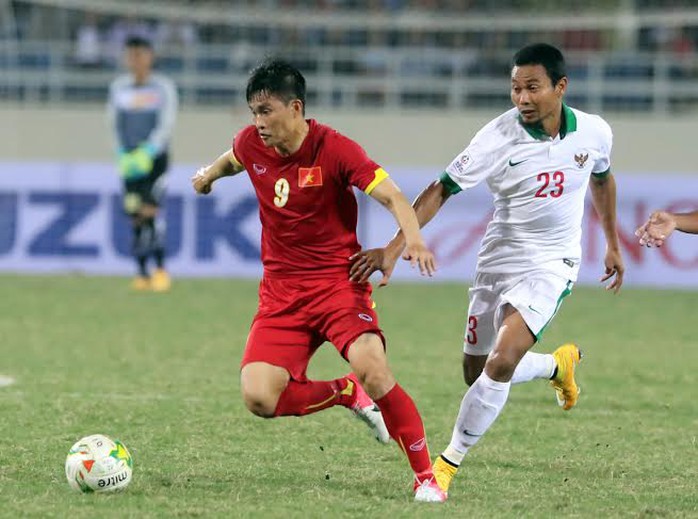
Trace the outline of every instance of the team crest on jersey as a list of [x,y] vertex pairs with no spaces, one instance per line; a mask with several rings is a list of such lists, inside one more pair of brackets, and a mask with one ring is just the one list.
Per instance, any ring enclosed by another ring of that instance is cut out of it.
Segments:
[[298,185],[300,188],[313,187],[318,187],[323,185],[322,172],[321,166],[315,166],[308,168],[298,167]]
[[583,168],[589,156],[589,153],[583,154],[584,153],[574,154],[575,163],[576,162],[579,169]]
[[454,165],[458,172],[462,173],[467,166],[471,160],[470,154],[466,152],[454,161]]

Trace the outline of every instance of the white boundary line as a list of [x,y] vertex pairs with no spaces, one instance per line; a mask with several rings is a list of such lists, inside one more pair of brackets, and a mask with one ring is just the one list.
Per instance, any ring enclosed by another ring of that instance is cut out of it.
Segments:
[[[56,392],[52,395],[59,397],[92,400],[96,399],[111,400],[133,401],[137,402],[158,401],[165,401],[174,400],[185,403],[196,403],[211,402],[214,398],[189,397],[171,394],[147,393],[138,394],[116,393],[98,393],[76,392]],[[23,397],[33,394],[36,396],[37,392],[33,392],[21,390],[15,390],[5,394]],[[10,378],[0,376],[0,381],[4,378]]]
[[15,383],[15,379],[11,377],[3,375],[0,375],[0,387],[6,387],[14,384]]

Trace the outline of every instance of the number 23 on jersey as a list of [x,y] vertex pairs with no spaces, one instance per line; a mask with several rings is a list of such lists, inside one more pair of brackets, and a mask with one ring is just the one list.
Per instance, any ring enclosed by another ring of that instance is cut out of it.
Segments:
[[563,194],[565,177],[563,171],[555,171],[554,173],[544,172],[537,174],[537,181],[541,184],[535,195],[536,198],[546,198],[549,196],[553,198],[558,198]]

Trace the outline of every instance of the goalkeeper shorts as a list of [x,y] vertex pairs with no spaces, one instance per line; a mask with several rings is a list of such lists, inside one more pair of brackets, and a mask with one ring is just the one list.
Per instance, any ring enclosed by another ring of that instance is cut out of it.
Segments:
[[155,158],[153,162],[153,167],[150,173],[146,176],[137,179],[124,182],[124,208],[127,214],[134,214],[139,212],[141,206],[145,204],[159,207],[164,196],[164,177],[168,167],[169,159],[167,153],[162,153]]

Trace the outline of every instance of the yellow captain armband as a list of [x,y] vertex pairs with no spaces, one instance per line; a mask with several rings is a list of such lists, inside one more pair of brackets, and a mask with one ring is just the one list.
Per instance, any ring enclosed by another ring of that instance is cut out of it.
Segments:
[[228,159],[229,161],[235,168],[240,169],[244,169],[244,167],[240,161],[236,157],[233,149],[231,149],[228,154]]
[[374,171],[374,178],[372,182],[368,185],[364,191],[369,196],[373,190],[374,190],[376,186],[389,177],[388,173],[382,168],[379,168]]

